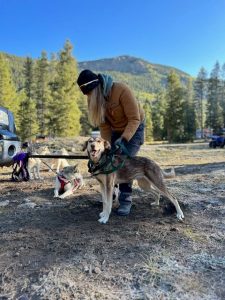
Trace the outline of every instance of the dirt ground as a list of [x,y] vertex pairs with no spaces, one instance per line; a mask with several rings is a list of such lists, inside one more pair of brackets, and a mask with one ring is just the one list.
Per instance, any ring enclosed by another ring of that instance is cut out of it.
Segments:
[[[207,143],[202,144],[174,145],[144,145],[140,154],[154,159],[165,169],[175,166],[176,178],[166,180],[167,187],[178,199],[185,216],[184,222],[177,222],[173,207],[166,201],[162,199],[158,208],[150,205],[154,200],[146,193],[134,186],[132,211],[128,217],[120,217],[113,212],[107,224],[103,226],[97,222],[101,207],[98,183],[93,179],[86,179],[84,187],[66,200],[53,199],[54,174],[47,171],[44,165],[41,173],[44,179],[17,183],[10,181],[11,168],[1,169],[0,180],[0,300],[15,299],[25,300],[30,299],[65,300],[69,299],[88,300],[107,299],[111,300],[146,299],[225,299],[225,162],[224,149],[209,149]],[[79,162],[84,177],[88,175],[85,159]],[[67,145],[68,150],[75,150],[71,143]]]

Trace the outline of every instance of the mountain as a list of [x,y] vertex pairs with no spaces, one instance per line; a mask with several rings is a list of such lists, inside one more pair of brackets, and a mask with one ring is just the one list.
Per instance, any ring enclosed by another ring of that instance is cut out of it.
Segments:
[[180,78],[182,83],[186,84],[187,80],[192,76],[182,71],[172,67],[156,64],[151,63],[142,59],[125,55],[119,57],[89,61],[79,62],[78,66],[80,70],[86,69],[90,69],[95,72],[100,73],[105,73],[109,74],[113,77],[115,81],[122,81],[128,84],[139,96],[139,98],[151,98],[152,94],[156,93],[163,88],[165,88],[168,74],[172,71],[176,72]]
[[142,59],[126,55],[122,56],[119,56],[114,58],[100,59],[99,60],[79,62],[78,64],[80,69],[90,68],[91,69],[95,69],[101,71],[101,72],[106,70],[109,71],[113,71],[125,73],[129,73],[135,75],[141,75],[146,74],[149,72],[149,68],[163,75],[167,75],[171,70],[173,70],[179,74],[181,76],[187,77],[191,76],[182,71],[175,68],[163,65],[155,64],[153,64]]
[[[154,98],[154,94],[166,87],[167,76],[171,71],[175,71],[180,78],[182,83],[186,84],[187,80],[192,76],[178,69],[168,66],[158,64],[154,64],[142,59],[126,55],[113,58],[101,59],[97,60],[89,61],[78,62],[78,67],[80,71],[84,69],[90,69],[97,73],[106,73],[112,76],[115,81],[121,81],[128,84],[134,91],[137,97],[141,100],[150,99]],[[23,66],[26,58],[17,56],[3,53],[7,59],[11,68],[14,82],[15,82],[17,89],[21,89],[24,83]]]

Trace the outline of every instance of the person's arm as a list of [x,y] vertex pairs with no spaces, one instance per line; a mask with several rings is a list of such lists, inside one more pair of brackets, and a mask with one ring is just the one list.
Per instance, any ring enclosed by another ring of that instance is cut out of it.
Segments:
[[127,141],[128,141],[132,138],[141,122],[140,112],[138,103],[130,89],[127,87],[123,92],[121,95],[120,100],[122,106],[126,117],[127,117],[128,122],[126,127],[123,133],[122,134],[122,138],[123,138]]
[[105,123],[103,123],[99,126],[101,137],[106,140],[110,142],[111,143],[112,130],[110,125],[107,121],[106,119]]

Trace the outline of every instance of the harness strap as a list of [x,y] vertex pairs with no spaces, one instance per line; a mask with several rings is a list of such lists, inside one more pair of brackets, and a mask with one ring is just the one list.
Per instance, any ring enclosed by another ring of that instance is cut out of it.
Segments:
[[61,185],[61,189],[64,189],[65,185],[69,183],[71,181],[68,181],[65,177],[57,175],[59,176],[57,177]]
[[[119,164],[115,165],[115,153],[120,149],[123,151],[122,147],[118,146],[115,148],[116,149],[109,152],[102,156],[101,160],[100,158],[100,163],[97,165],[92,162],[91,159],[89,159],[88,164],[89,172],[93,175],[91,176],[95,176],[99,174],[109,174],[114,172],[123,167],[125,162],[125,159],[122,160]],[[126,149],[126,153],[128,153],[127,151]]]
[[72,190],[73,191],[74,191],[79,187],[80,183],[81,180],[79,178],[75,178],[74,181],[74,186]]
[[[61,185],[61,189],[64,189],[65,185],[66,185],[72,181],[67,180],[65,177],[61,176],[58,175],[57,177]],[[74,191],[79,187],[81,179],[80,178],[76,178],[73,180],[74,184],[72,191]]]
[[108,162],[107,158],[111,158],[107,155],[103,156],[105,157],[101,157],[105,159],[106,160],[101,163],[95,165],[92,161],[93,160],[89,159],[88,164],[88,171],[91,173],[104,169],[102,168],[105,167]]

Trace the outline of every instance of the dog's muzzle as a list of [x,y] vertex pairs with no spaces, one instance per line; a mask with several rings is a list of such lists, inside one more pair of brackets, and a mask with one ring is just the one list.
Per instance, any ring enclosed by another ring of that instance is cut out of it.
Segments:
[[96,156],[97,158],[97,154],[98,155],[100,150],[98,150],[92,149],[90,152],[91,157],[95,158]]

